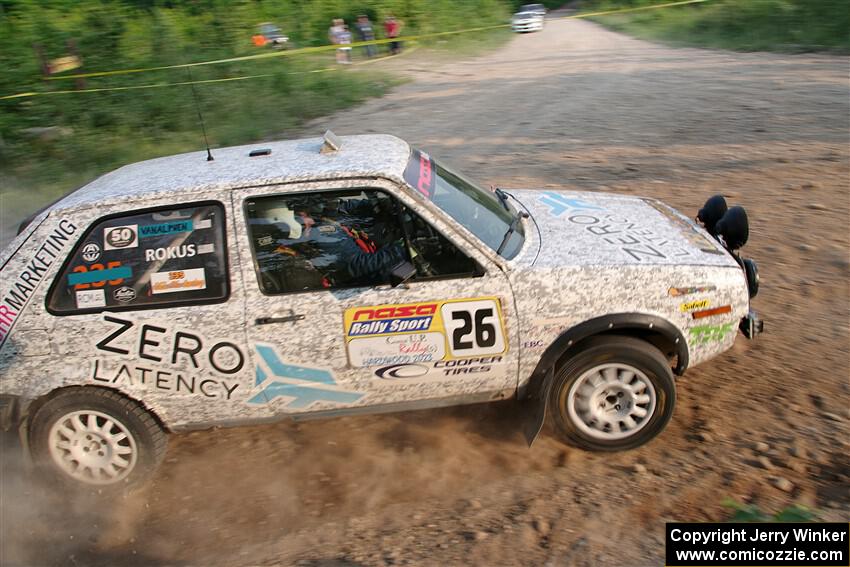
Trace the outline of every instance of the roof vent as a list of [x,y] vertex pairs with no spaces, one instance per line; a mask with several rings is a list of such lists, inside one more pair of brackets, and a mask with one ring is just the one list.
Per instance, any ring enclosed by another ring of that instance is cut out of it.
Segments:
[[323,154],[334,152],[339,150],[342,144],[341,139],[330,130],[327,130],[324,134],[323,138],[324,142],[319,152]]
[[261,148],[263,149],[259,149],[251,150],[249,153],[249,157],[253,157],[266,156],[271,155],[272,151],[270,148]]

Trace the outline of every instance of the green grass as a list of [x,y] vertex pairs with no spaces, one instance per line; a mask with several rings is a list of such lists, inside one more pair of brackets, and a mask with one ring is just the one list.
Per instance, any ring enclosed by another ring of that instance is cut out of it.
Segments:
[[[202,132],[190,86],[177,86],[142,90],[46,96],[16,102],[22,127],[56,125],[67,128],[70,134],[49,141],[12,132],[0,150],[0,227],[7,227],[38,207],[120,165],[171,154],[203,149]],[[287,57],[223,67],[200,67],[192,71],[192,79],[200,80],[269,73],[271,77],[243,81],[198,85],[196,90],[211,147],[244,144],[263,139],[288,137],[288,132],[300,128],[306,121],[347,108],[371,97],[381,96],[404,80],[375,66],[336,67],[332,51],[291,59]],[[501,46],[512,37],[509,31],[501,29],[421,43],[419,56],[435,60],[480,55]],[[129,75],[87,81],[87,87],[103,87],[188,80],[185,71],[166,71],[138,77]],[[46,88],[61,89],[73,88],[72,83],[49,83]],[[27,115],[40,117],[27,122]],[[363,56],[355,52],[355,60]]]
[[448,36],[419,42],[420,47],[426,49],[429,58],[440,61],[485,55],[503,46],[516,36],[508,26],[480,32]]
[[[850,53],[850,10],[845,0],[712,0],[707,3],[597,17],[592,20],[610,28],[645,39],[677,45],[715,48],[744,51],[806,52],[817,51]],[[582,2],[582,11],[623,8],[660,3],[660,0],[603,0]]]
[[[262,139],[291,137],[305,122],[383,94],[402,81],[397,75],[379,71],[380,64],[338,69],[332,52],[194,67],[190,76],[185,69],[89,78],[82,85],[72,81],[40,81],[40,67],[33,46],[38,44],[48,59],[66,55],[72,44],[85,63],[84,72],[170,65],[263,53],[250,42],[258,22],[273,21],[300,47],[326,44],[330,19],[343,16],[350,25],[357,14],[368,13],[381,38],[383,18],[392,13],[404,21],[403,36],[503,23],[511,14],[506,0],[363,0],[359,4],[338,0],[299,2],[292,0],[237,1],[229,0],[194,0],[190,3],[161,0],[52,0],[48,4],[21,0],[0,0],[0,48],[4,72],[0,74],[0,95],[31,91],[130,86],[268,74],[272,76],[242,81],[198,85],[196,89],[211,146],[216,147],[248,143]],[[7,236],[11,224],[41,205],[120,165],[164,155],[202,149],[203,139],[192,92],[188,85],[126,91],[62,94],[0,101],[0,231]],[[510,36],[501,31],[448,37],[445,43],[425,43],[439,53],[470,55],[491,49]],[[67,134],[47,140],[33,135],[28,128],[61,128]]]
[[752,523],[769,522],[815,522],[820,519],[817,512],[801,505],[795,505],[787,507],[773,514],[769,514],[761,510],[758,506],[739,503],[727,497],[721,504],[732,511],[732,516],[726,521],[731,522],[748,522]]
[[[63,125],[70,134],[53,140],[45,140],[15,132],[0,151],[3,158],[0,168],[0,222],[4,227],[44,203],[120,165],[169,154],[203,149],[202,132],[190,86],[176,86],[144,90],[103,93],[87,93],[40,97],[18,104],[44,118],[32,125]],[[332,67],[335,71],[294,75],[281,74],[266,78],[198,86],[197,93],[212,147],[235,145],[271,137],[286,138],[288,132],[309,120],[355,104],[370,97],[380,96],[400,81],[392,76],[369,69],[336,69],[331,56],[321,67],[299,63],[265,63],[244,69],[195,71],[192,76],[196,80],[228,75],[307,71],[311,68]],[[98,82],[98,86],[127,83],[126,76]],[[185,75],[170,75],[150,81],[187,80]]]

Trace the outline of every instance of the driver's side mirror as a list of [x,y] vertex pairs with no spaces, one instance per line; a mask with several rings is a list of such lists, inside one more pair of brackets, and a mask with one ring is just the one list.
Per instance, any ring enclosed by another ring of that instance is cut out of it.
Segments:
[[392,267],[390,274],[390,285],[394,288],[399,286],[411,279],[416,275],[417,271],[414,265],[406,260]]

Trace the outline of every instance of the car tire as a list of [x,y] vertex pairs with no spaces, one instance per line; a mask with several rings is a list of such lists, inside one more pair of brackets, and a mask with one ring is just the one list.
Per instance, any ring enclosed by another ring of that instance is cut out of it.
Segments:
[[114,391],[100,388],[78,387],[60,392],[38,408],[30,421],[29,447],[34,463],[47,480],[76,488],[87,488],[110,491],[127,489],[144,483],[158,466],[166,453],[167,435],[154,417],[137,403]]
[[631,449],[649,442],[664,429],[672,416],[676,396],[674,379],[669,362],[657,348],[643,340],[624,336],[602,336],[589,339],[579,346],[580,350],[557,369],[548,402],[558,432],[570,443],[585,449],[600,451],[618,451]]

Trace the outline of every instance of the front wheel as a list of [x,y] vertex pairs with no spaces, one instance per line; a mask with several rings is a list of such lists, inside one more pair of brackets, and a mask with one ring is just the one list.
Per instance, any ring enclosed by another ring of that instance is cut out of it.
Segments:
[[549,399],[549,408],[559,432],[571,443],[587,449],[602,451],[615,451],[635,448],[651,440],[662,431],[672,416],[675,400],[675,385],[670,366],[661,352],[651,344],[635,338],[620,336],[605,336],[589,339],[578,353],[569,360],[557,371]]
[[106,489],[119,489],[139,484],[146,480],[164,457],[166,446],[166,434],[153,417],[138,404],[113,391],[97,388],[75,388],[61,392],[37,409],[32,418],[30,432],[30,449],[35,463],[46,476],[72,486]]

